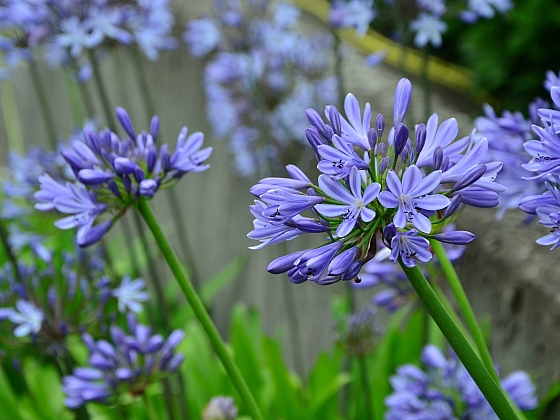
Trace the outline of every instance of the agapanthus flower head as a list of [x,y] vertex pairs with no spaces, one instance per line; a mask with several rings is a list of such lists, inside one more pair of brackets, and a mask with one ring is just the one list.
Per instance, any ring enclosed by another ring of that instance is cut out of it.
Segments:
[[[34,194],[37,201],[36,208],[43,211],[56,210],[68,216],[58,220],[55,225],[61,229],[77,228],[77,242],[79,246],[86,247],[98,242],[117,219],[141,198],[151,199],[158,190],[173,187],[185,173],[205,171],[210,166],[205,163],[212,151],[212,147],[202,148],[204,136],[200,131],[189,135],[186,126],[182,129],[178,137],[175,151],[171,153],[167,144],[158,146],[156,142],[159,126],[159,121],[156,115],[152,120],[150,133],[144,131],[136,133],[127,112],[121,108],[117,108],[117,117],[127,136],[121,137],[107,128],[98,132],[84,128],[84,141],[74,140],[69,149],[65,149],[61,153],[76,177],[77,182],[62,184],[47,174],[38,177],[42,188]],[[109,219],[96,224],[96,219],[103,214],[109,214]]]
[[441,20],[439,16],[425,12],[421,12],[416,20],[411,21],[410,28],[415,34],[414,42],[417,47],[420,48],[424,47],[429,44],[436,48],[440,47],[442,44],[442,34],[447,31],[447,24]]
[[506,189],[493,181],[502,166],[500,162],[480,163],[485,159],[488,148],[487,139],[476,140],[475,135],[453,142],[458,131],[455,119],[447,120],[437,127],[437,114],[430,118],[427,125],[418,124],[414,143],[410,138],[410,132],[403,123],[413,89],[410,81],[403,79],[398,85],[395,96],[394,125],[387,139],[383,138],[385,117],[376,117],[375,127],[371,126],[371,106],[366,104],[362,117],[358,100],[350,93],[345,100],[345,117],[332,104],[325,109],[326,123],[317,111],[307,109],[306,114],[312,126],[306,130],[306,136],[315,153],[321,173],[316,184],[293,165],[288,166],[289,178],[265,178],[250,189],[258,199],[250,209],[256,218],[254,229],[248,237],[262,241],[260,247],[292,239],[305,233],[320,233],[326,240],[322,246],[275,259],[269,266],[269,271],[276,274],[286,272],[291,282],[301,283],[307,280],[320,284],[329,284],[341,280],[357,279],[360,267],[375,257],[377,240],[382,240],[391,251],[391,262],[401,261],[408,267],[431,260],[428,238],[456,245],[466,244],[474,240],[474,234],[462,231],[442,232],[460,206],[491,207],[498,204],[498,193]]
[[[435,345],[426,345],[423,350],[421,357],[422,369],[414,365],[404,365],[399,367],[396,374],[389,378],[394,392],[385,399],[388,410],[385,416],[386,420],[399,420],[404,418],[454,420],[462,419],[483,420],[497,420],[498,418],[466,369],[457,359],[454,355],[447,359]],[[512,400],[522,410],[531,410],[537,407],[538,403],[535,393],[535,387],[527,373],[523,371],[515,371],[501,380],[501,384]]]
[[[32,353],[41,356],[49,356],[66,355],[68,337],[73,334],[78,334],[87,331],[94,336],[98,336],[107,330],[109,321],[116,315],[117,303],[122,313],[131,310],[137,312],[142,310],[140,303],[148,299],[143,284],[137,280],[130,282],[129,277],[125,277],[120,287],[115,288],[110,279],[105,274],[105,261],[95,253],[84,254],[80,249],[73,253],[57,254],[55,258],[33,266],[20,264],[16,273],[10,265],[6,265],[0,273],[0,318],[5,326],[12,326],[0,335],[1,346],[15,356]],[[125,293],[124,289],[132,283],[134,291]]]
[[212,398],[205,408],[202,414],[202,420],[233,420],[237,419],[238,414],[238,410],[232,397],[222,396],[217,396]]
[[183,339],[184,333],[179,330],[173,331],[167,339],[158,334],[152,335],[152,331],[149,326],[138,323],[133,315],[129,315],[128,322],[129,334],[114,324],[110,329],[111,342],[104,340],[95,341],[89,334],[84,334],[82,338],[89,351],[89,366],[75,368],[72,375],[63,377],[63,390],[66,395],[65,405],[70,408],[76,408],[86,403],[93,402],[108,404],[116,402],[120,395],[127,394],[134,396],[144,393],[148,386],[159,381],[177,370],[184,358],[183,354],[175,353],[175,349]]
[[257,172],[278,171],[285,164],[302,157],[301,150],[307,145],[301,134],[307,126],[306,116],[299,111],[303,108],[323,106],[338,100],[337,79],[332,73],[331,64],[334,58],[332,52],[333,38],[327,33],[310,36],[293,31],[301,10],[287,3],[265,0],[257,2],[249,0],[226,2],[216,0],[214,10],[211,15],[188,22],[183,38],[189,46],[192,55],[206,58],[204,84],[207,100],[207,117],[217,137],[227,139],[234,158],[233,163],[239,175],[248,176]]
[[342,344],[346,352],[353,357],[365,357],[373,351],[379,342],[382,333],[382,329],[380,324],[374,307],[369,307],[349,315],[345,318],[340,320],[336,320],[336,341]]
[[8,58],[7,62],[10,68],[14,69],[20,61],[31,60],[31,48],[41,47],[48,62],[54,65],[66,64],[73,60],[79,63],[83,63],[85,50],[108,48],[118,44],[128,45],[136,43],[150,60],[158,59],[159,50],[176,48],[176,40],[169,35],[175,21],[168,0],[151,1],[131,0],[112,2],[89,0],[65,1],[46,1],[6,0],[0,6],[0,26],[9,34],[1,39],[0,48]]

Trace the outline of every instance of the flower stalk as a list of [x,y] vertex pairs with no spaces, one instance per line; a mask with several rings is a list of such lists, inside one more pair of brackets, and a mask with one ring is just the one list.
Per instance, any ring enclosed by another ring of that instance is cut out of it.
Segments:
[[399,262],[404,272],[432,317],[463,364],[495,412],[501,420],[520,420],[511,404],[498,384],[476,354],[451,317],[418,267],[407,267],[399,257]]
[[196,292],[185,270],[181,264],[175,252],[170,245],[163,233],[150,207],[145,199],[139,199],[137,207],[153,235],[160,250],[167,262],[197,318],[206,332],[209,339],[218,357],[222,363],[230,380],[237,390],[244,401],[250,414],[254,420],[263,420],[263,417],[250,390],[227,349],[199,296]]
[[[492,358],[480,327],[475,316],[459,278],[442,244],[435,240],[430,240],[430,244],[440,263],[443,272],[454,295],[459,306],[460,311],[475,342],[482,362],[496,383],[500,383]],[[526,416],[512,403],[512,407],[520,419],[524,420]]]
[[56,150],[56,146],[57,140],[56,131],[54,126],[52,117],[41,79],[37,68],[36,63],[32,62],[29,66],[31,77],[40,107],[41,112],[47,131],[49,142],[50,147],[54,150]]

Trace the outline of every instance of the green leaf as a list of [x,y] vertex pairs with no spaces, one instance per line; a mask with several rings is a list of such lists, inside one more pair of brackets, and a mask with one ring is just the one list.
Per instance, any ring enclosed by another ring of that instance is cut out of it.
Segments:
[[19,412],[16,397],[13,391],[5,374],[2,366],[0,364],[0,405],[3,415],[6,419],[15,420],[23,420]]
[[266,336],[263,340],[263,349],[267,366],[271,374],[271,378],[275,387],[275,396],[274,407],[276,416],[273,417],[292,420],[304,419],[304,412],[301,395],[297,391],[293,381],[290,380],[290,374],[282,358],[281,351],[277,343]]

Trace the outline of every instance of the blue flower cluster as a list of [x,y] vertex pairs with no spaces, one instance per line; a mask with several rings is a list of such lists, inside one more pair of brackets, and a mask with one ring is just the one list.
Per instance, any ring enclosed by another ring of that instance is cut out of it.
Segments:
[[337,342],[342,344],[346,353],[354,357],[365,357],[373,351],[379,342],[383,332],[380,322],[378,318],[376,309],[370,306],[362,310],[349,314],[342,319],[336,320],[335,330]]
[[374,127],[370,126],[372,117],[370,104],[366,104],[363,117],[357,99],[350,93],[345,100],[346,119],[334,106],[326,106],[327,124],[315,110],[307,109],[307,115],[312,126],[306,130],[306,136],[318,159],[318,169],[322,172],[316,185],[300,170],[291,164],[287,168],[291,178],[264,177],[250,192],[259,199],[250,208],[255,218],[253,231],[247,236],[261,242],[258,248],[288,240],[307,233],[319,233],[327,236],[327,243],[317,248],[300,251],[276,259],[268,267],[269,272],[276,274],[287,272],[290,282],[299,283],[309,280],[319,284],[355,279],[364,263],[372,259],[376,253],[376,244],[379,236],[391,251],[390,260],[396,263],[400,258],[407,267],[415,266],[417,260],[427,262],[432,258],[428,238],[451,244],[466,244],[475,239],[472,233],[463,231],[443,232],[442,227],[461,206],[494,207],[499,203],[498,194],[506,189],[493,181],[503,165],[499,162],[480,163],[486,158],[488,143],[485,138],[475,141],[474,135],[455,141],[458,131],[456,119],[448,119],[438,126],[438,117],[435,113],[426,124],[416,124],[414,140],[409,139],[409,129],[404,123],[412,92],[410,80],[402,79],[396,88],[393,125],[384,141],[385,119],[381,114],[377,116]]
[[[167,143],[158,147],[156,143],[159,132],[159,117],[153,116],[150,126],[150,132],[142,131],[137,135],[127,112],[122,108],[117,108],[117,117],[127,135],[123,138],[108,129],[97,132],[88,128],[83,131],[85,141],[73,140],[70,149],[62,150],[61,154],[72,170],[77,182],[62,184],[46,174],[39,177],[41,189],[34,194],[37,201],[36,208],[43,211],[56,210],[69,216],[58,220],[55,224],[59,229],[69,229],[77,227],[77,242],[79,246],[86,247],[98,242],[120,216],[141,197],[150,198],[160,189],[168,188],[176,184],[183,175],[190,172],[202,172],[210,166],[203,163],[211,154],[212,148],[202,148],[204,136],[200,131],[187,136],[187,128],[183,127],[178,137],[175,153],[171,154]],[[94,225],[98,216],[105,213],[111,213],[110,219]]]
[[207,100],[207,115],[217,137],[229,139],[230,148],[238,173],[243,176],[279,169],[278,162],[289,162],[299,157],[303,145],[300,141],[302,133],[306,126],[305,116],[299,111],[308,107],[321,107],[328,103],[337,103],[337,78],[329,74],[329,64],[333,61],[332,38],[329,34],[306,36],[294,32],[300,10],[286,3],[274,3],[267,1],[246,1],[216,1],[214,13],[210,16],[188,22],[183,38],[190,47],[191,54],[198,57],[207,56],[208,60],[205,68],[204,83]]
[[[58,271],[54,262],[35,266],[20,264],[17,273],[7,264],[0,273],[0,320],[12,322],[13,331],[4,330],[0,337],[4,349],[11,349],[16,357],[21,351],[53,356],[66,355],[66,341],[68,336],[86,331],[94,335],[103,333],[108,323],[116,314],[116,302],[122,312],[129,310],[138,311],[142,309],[139,303],[147,300],[148,296],[144,290],[144,282],[140,278],[131,283],[126,275],[119,287],[112,289],[111,281],[105,274],[105,262],[95,254],[89,256],[79,249],[72,253],[67,253],[62,256],[62,265]],[[130,285],[134,287],[132,291]]]
[[[425,370],[411,364],[400,366],[397,370],[397,374],[391,377],[390,381],[394,392],[384,400],[388,410],[385,415],[385,420],[400,420],[404,419],[415,420],[458,420],[462,419],[477,420],[497,420],[498,418],[463,365],[453,356],[447,360],[438,348],[432,345],[427,345],[423,350],[421,359]],[[516,371],[501,380],[502,387],[521,410],[531,410],[537,407],[538,401],[535,395],[535,387],[526,371]]]
[[173,331],[167,339],[158,334],[152,335],[151,328],[145,325],[139,324],[134,316],[128,315],[128,323],[131,334],[127,335],[123,329],[113,325],[110,329],[112,343],[105,340],[96,341],[88,334],[84,334],[82,338],[89,351],[89,366],[75,368],[72,375],[63,377],[63,390],[66,395],[65,403],[68,408],[76,408],[88,402],[97,402],[107,404],[115,402],[121,394],[141,395],[148,386],[164,378],[178,369],[184,358],[182,354],[174,353],[175,349],[183,339],[184,333],[179,330]]
[[81,54],[86,50],[110,46],[116,43],[125,45],[136,43],[150,60],[156,60],[160,50],[176,48],[176,40],[169,35],[174,23],[174,17],[167,0],[129,0],[114,2],[103,0],[80,0],[64,1],[42,0],[5,0],[0,6],[0,28],[3,34],[0,38],[0,51],[4,52],[8,66],[0,75],[6,76],[22,61],[28,61],[32,59],[34,48],[41,47],[48,62],[53,65],[67,64],[72,60],[80,61],[86,59]]
[[536,179],[544,182],[547,191],[541,195],[533,195],[526,197],[520,201],[519,206],[522,210],[532,215],[538,215],[541,224],[550,229],[550,233],[536,241],[542,245],[552,245],[551,250],[560,247],[560,193],[559,189],[560,181],[560,110],[560,86],[558,86],[558,80],[554,74],[550,73],[545,86],[550,87],[550,94],[555,108],[551,109],[547,107],[539,108],[538,113],[541,120],[541,125],[533,125],[532,127],[539,140],[530,140],[524,144],[525,150],[533,158],[522,167],[528,171],[535,172],[534,176],[524,178],[530,181]]

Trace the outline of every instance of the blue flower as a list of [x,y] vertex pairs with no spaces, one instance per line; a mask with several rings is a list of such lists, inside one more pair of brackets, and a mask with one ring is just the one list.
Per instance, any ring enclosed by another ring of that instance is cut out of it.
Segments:
[[133,316],[129,316],[129,328],[132,335],[127,335],[124,330],[116,326],[111,326],[111,335],[112,343],[102,340],[95,342],[89,334],[83,334],[83,340],[89,351],[89,367],[81,367],[74,369],[73,374],[63,378],[63,390],[66,395],[65,405],[73,409],[89,402],[97,402],[106,404],[117,401],[119,395],[127,393],[134,395],[142,394],[147,386],[162,379],[177,370],[185,357],[181,354],[174,354],[175,349],[184,337],[184,333],[179,330],[173,331],[166,341],[160,334],[152,335],[151,328],[145,325],[139,324]]
[[474,235],[466,231],[447,231],[448,219],[465,204],[481,207],[492,207],[498,203],[498,193],[505,188],[493,181],[502,166],[500,162],[481,163],[486,157],[488,148],[486,138],[475,144],[474,136],[452,143],[458,133],[455,119],[444,122],[437,130],[438,115],[431,116],[427,130],[423,123],[416,126],[416,143],[410,141],[408,128],[403,124],[411,98],[412,88],[411,82],[403,78],[396,87],[394,108],[394,126],[384,140],[385,119],[381,114],[376,117],[375,128],[371,127],[371,106],[366,104],[363,116],[356,98],[349,93],[345,102],[346,119],[333,105],[325,107],[326,123],[314,109],[307,109],[305,113],[312,126],[305,130],[306,137],[315,152],[321,174],[316,185],[296,167],[288,166],[291,178],[265,178],[251,188],[251,193],[259,199],[250,208],[255,218],[254,229],[248,236],[261,242],[255,249],[293,239],[307,233],[321,234],[327,240],[321,246],[278,258],[269,265],[268,270],[273,274],[286,273],[292,283],[312,281],[318,284],[329,284],[342,280],[360,282],[359,271],[362,265],[375,258],[378,235],[383,236],[384,242],[391,250],[391,262],[401,259],[411,268],[417,261],[426,262],[432,258],[428,238],[459,246],[474,241]]
[[145,286],[145,283],[143,279],[136,279],[131,281],[130,276],[124,276],[120,286],[112,290],[111,294],[117,299],[119,311],[123,313],[128,310],[135,313],[140,313],[143,309],[141,303],[149,300],[149,294],[144,290]]
[[436,48],[440,47],[442,44],[442,37],[441,35],[447,31],[447,24],[441,21],[439,16],[434,15],[424,12],[420,12],[417,19],[410,22],[410,29],[416,33],[414,40],[415,45],[420,48],[424,47],[429,43]]
[[32,334],[37,334],[41,329],[43,322],[45,319],[43,311],[28,301],[19,299],[16,303],[15,309],[8,313],[7,318],[15,324],[18,325],[15,329],[13,333],[15,337],[23,337]]
[[348,181],[350,187],[350,191],[342,186],[338,181],[332,179],[326,175],[319,176],[319,187],[332,198],[344,204],[319,204],[315,205],[315,209],[325,217],[335,217],[342,216],[342,222],[337,228],[336,233],[339,237],[343,237],[349,234],[355,226],[359,218],[366,223],[371,221],[375,216],[375,211],[367,207],[378,195],[381,187],[379,183],[373,183],[367,186],[362,195],[362,178],[358,169],[355,166],[351,169]]
[[380,203],[385,207],[390,208],[398,208],[393,220],[396,228],[404,228],[408,222],[411,222],[416,228],[425,233],[430,233],[431,229],[431,223],[428,217],[421,212],[422,210],[429,211],[439,210],[447,207],[450,203],[448,198],[439,194],[427,195],[432,192],[439,186],[442,175],[440,171],[435,171],[424,178],[417,166],[413,165],[406,169],[403,176],[402,183],[394,171],[389,171],[387,175],[387,190],[380,193],[379,198]]
[[[78,226],[77,241],[80,246],[86,247],[98,242],[111,227],[114,221],[123,215],[125,211],[141,197],[151,198],[158,190],[171,187],[186,173],[204,171],[210,167],[205,162],[211,154],[212,148],[202,148],[204,137],[202,133],[196,132],[187,137],[187,127],[183,128],[178,137],[176,150],[171,156],[168,144],[164,144],[158,149],[153,139],[158,137],[159,119],[154,117],[150,125],[152,129],[150,133],[143,132],[136,134],[128,113],[123,108],[117,108],[117,117],[128,136],[123,138],[107,129],[97,132],[87,128],[83,132],[85,141],[73,140],[71,149],[66,149],[60,152],[80,182],[61,184],[47,174],[39,177],[41,189],[35,193],[37,209],[45,211],[54,209],[69,216],[59,220],[54,224],[61,229],[71,229]],[[112,219],[95,224],[97,217],[108,212],[112,213]]]

